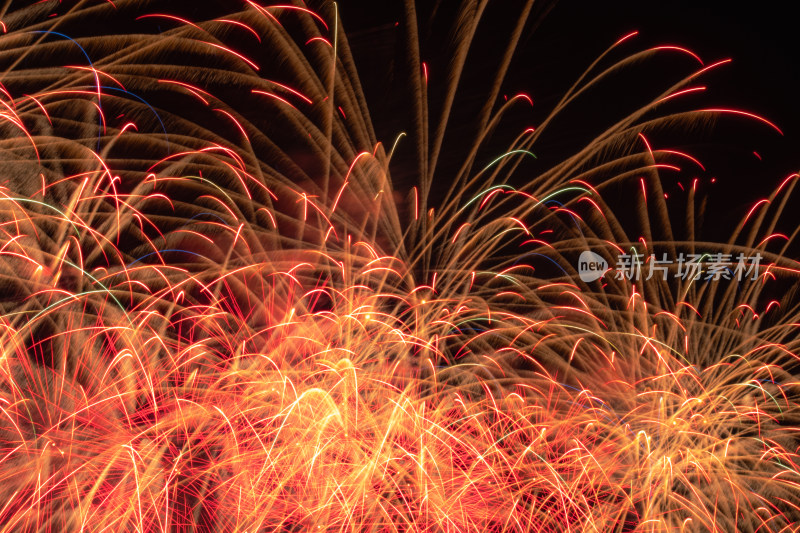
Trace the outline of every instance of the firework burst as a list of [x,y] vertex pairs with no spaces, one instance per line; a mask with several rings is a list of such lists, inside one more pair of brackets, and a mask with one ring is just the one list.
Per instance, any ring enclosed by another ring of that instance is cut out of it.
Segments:
[[[659,173],[701,164],[689,153],[653,146],[649,133],[735,115],[774,128],[762,118],[738,110],[669,107],[695,92],[694,82],[722,64],[697,65],[642,107],[612,123],[574,155],[531,176],[521,171],[567,107],[619,72],[662,53],[699,61],[691,51],[665,46],[624,55],[632,35],[620,40],[597,59],[535,129],[525,129],[501,152],[481,164],[492,134],[510,112],[531,102],[525,94],[497,103],[502,80],[531,10],[530,1],[515,24],[497,77],[476,120],[478,132],[446,188],[434,184],[453,102],[484,3],[461,13],[441,119],[428,120],[428,67],[418,58],[416,15],[410,2],[402,27],[409,40],[414,130],[385,146],[376,137],[336,4],[210,3],[195,7],[155,1],[79,2],[71,8],[49,1],[1,11],[0,90],[0,295],[0,531],[795,531],[800,525],[800,486],[796,264],[787,254],[796,236],[776,233],[797,175],[753,209],[723,244],[695,239],[695,188],[687,192],[685,237],[675,236]],[[587,249],[608,261],[627,251],[652,271],[652,258],[697,253],[764,257],[763,270],[743,279],[708,280],[665,275],[581,280],[576,258]],[[392,179],[398,142],[411,145],[415,182]],[[623,220],[602,193],[623,186],[637,220]]]

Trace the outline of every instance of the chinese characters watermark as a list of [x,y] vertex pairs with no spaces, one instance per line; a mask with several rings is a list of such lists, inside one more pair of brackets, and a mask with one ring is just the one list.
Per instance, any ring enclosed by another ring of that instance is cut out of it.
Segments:
[[610,269],[607,261],[597,253],[585,250],[580,256],[578,262],[578,272],[581,279],[586,282],[595,281],[613,272],[614,279],[621,280],[626,279],[632,281],[658,279],[667,280],[670,274],[677,279],[696,281],[701,280],[706,281],[758,279],[762,258],[759,252],[752,256],[747,256],[741,253],[735,255],[730,253],[679,253],[677,257],[669,257],[667,253],[646,255],[636,252],[618,254],[616,266]]

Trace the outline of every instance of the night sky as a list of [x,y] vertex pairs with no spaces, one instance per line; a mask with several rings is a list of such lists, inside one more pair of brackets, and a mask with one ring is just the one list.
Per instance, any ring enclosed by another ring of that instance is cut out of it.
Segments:
[[[717,107],[733,108],[759,114],[781,127],[783,135],[754,121],[723,116],[712,127],[680,129],[655,139],[659,148],[683,149],[703,160],[707,170],[700,178],[709,199],[709,237],[724,238],[723,232],[790,174],[800,169],[800,107],[797,103],[797,88],[800,77],[800,42],[796,37],[796,22],[789,2],[734,3],[721,1],[626,1],[600,2],[567,0],[536,3],[500,94],[508,96],[523,92],[533,97],[533,109],[519,108],[495,133],[485,159],[499,153],[525,127],[537,125],[586,67],[610,45],[633,30],[640,33],[612,56],[616,59],[656,45],[686,46],[701,57],[706,65],[730,57],[733,62],[700,79],[705,91],[684,100],[681,109]],[[402,1],[387,1],[378,8],[372,2],[345,0],[339,4],[341,17],[351,44],[379,139],[388,142],[409,126],[406,44],[402,36]],[[643,104],[699,65],[680,53],[664,53],[609,81],[573,108],[535,148],[541,170],[575,152],[608,124]],[[499,56],[523,1],[490,2],[470,53],[445,142],[445,153],[437,170],[437,187],[447,188],[447,174],[460,164],[460,145],[470,140],[471,122],[483,102]],[[432,122],[443,99],[444,73],[451,56],[452,28],[458,2],[417,2],[421,59],[428,65]],[[676,184],[665,182],[665,191],[678,195]],[[397,177],[403,174],[401,162],[392,168]]]

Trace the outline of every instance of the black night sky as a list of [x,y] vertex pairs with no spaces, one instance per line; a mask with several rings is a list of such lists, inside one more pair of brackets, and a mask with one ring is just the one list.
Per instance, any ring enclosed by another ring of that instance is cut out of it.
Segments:
[[[725,229],[745,214],[754,202],[768,195],[783,179],[800,168],[796,152],[800,135],[800,108],[797,104],[800,52],[790,2],[661,1],[597,1],[567,0],[535,4],[501,91],[505,96],[524,92],[534,99],[534,108],[516,113],[494,133],[497,154],[525,127],[537,125],[589,64],[621,37],[635,30],[640,33],[621,48],[615,59],[653,46],[670,45],[686,47],[699,55],[706,65],[729,57],[733,61],[700,79],[706,90],[685,100],[686,108],[733,108],[761,115],[781,127],[783,135],[751,120],[725,117],[702,131],[682,131],[655,140],[661,148],[682,149],[700,158],[708,169],[700,181],[707,186],[709,212],[716,222],[706,224],[709,237],[725,238]],[[344,0],[339,5],[379,139],[387,142],[408,126],[406,71],[402,61],[407,51],[398,22],[403,20],[403,2],[367,2]],[[567,114],[557,128],[536,147],[540,164],[555,163],[574,152],[604,125],[641,105],[697,66],[680,53],[666,53],[631,69],[631,75],[613,79]],[[470,52],[445,146],[455,147],[469,136],[470,120],[481,105],[503,47],[524,1],[490,2],[477,30],[475,45]],[[446,83],[436,75],[444,71],[451,56],[452,30],[458,1],[416,2],[419,24],[421,59],[429,66],[431,121],[444,94],[436,91]],[[446,187],[448,169],[458,165],[458,150],[452,148],[453,160],[444,155],[437,170],[438,186]],[[665,183],[665,191],[678,194],[678,188]]]

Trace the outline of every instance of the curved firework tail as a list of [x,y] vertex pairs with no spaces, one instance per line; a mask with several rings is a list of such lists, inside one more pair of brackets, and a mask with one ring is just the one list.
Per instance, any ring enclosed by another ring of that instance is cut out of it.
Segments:
[[[790,531],[798,526],[797,264],[788,254],[796,236],[776,233],[797,177],[790,177],[773,196],[757,204],[724,244],[701,241],[696,193],[689,188],[680,236],[675,212],[665,202],[661,174],[700,163],[687,154],[653,145],[651,132],[706,124],[731,110],[682,110],[675,105],[712,66],[699,65],[635,112],[621,117],[563,162],[528,172],[540,142],[568,107],[620,72],[662,53],[696,58],[682,48],[655,48],[624,56],[625,38],[599,57],[540,122],[487,159],[487,146],[510,112],[530,105],[524,94],[498,105],[504,78],[533,7],[529,1],[510,29],[498,69],[475,121],[475,141],[460,147],[463,164],[451,175],[438,174],[472,40],[488,2],[465,2],[457,18],[452,57],[435,119],[430,118],[427,71],[420,59],[416,10],[409,1],[402,30],[407,48],[413,131],[389,145],[378,142],[336,4],[209,3],[199,7],[153,1],[79,2],[50,17],[58,2],[3,7],[0,166],[2,353],[0,365],[0,531]],[[719,254],[763,257],[763,269],[741,279],[662,275],[581,280],[577,259],[587,249],[612,264],[618,255],[640,256],[644,274],[660,256]],[[392,179],[398,143],[411,145],[414,181]],[[606,203],[604,192],[622,184],[631,190],[623,207]]]

